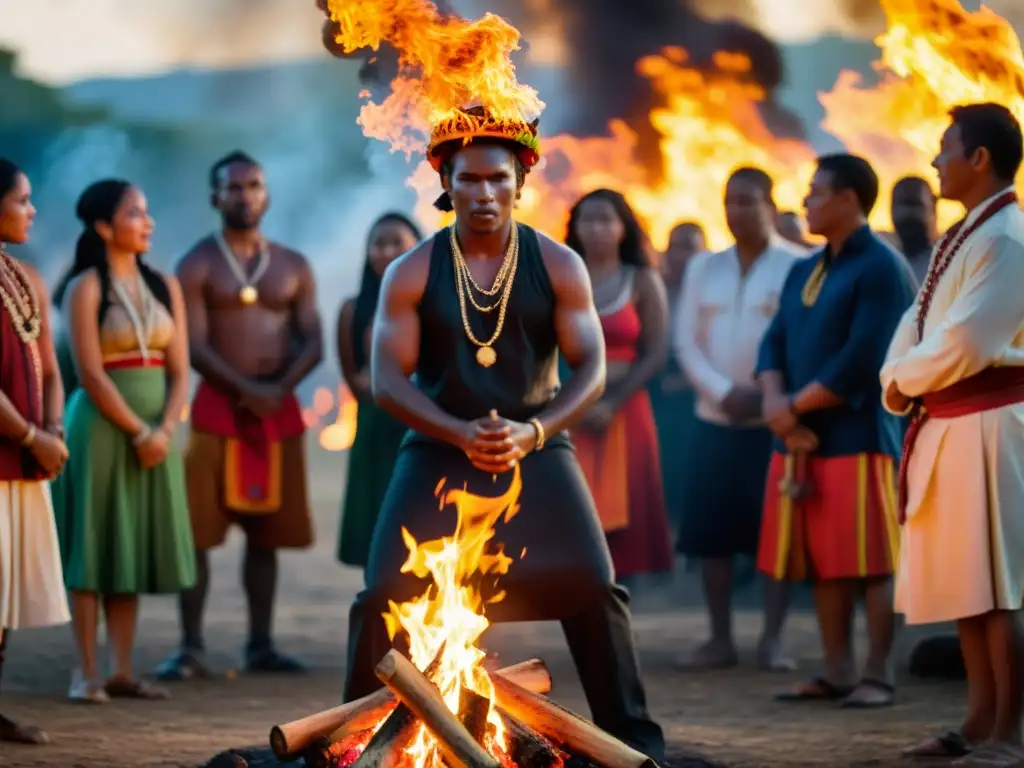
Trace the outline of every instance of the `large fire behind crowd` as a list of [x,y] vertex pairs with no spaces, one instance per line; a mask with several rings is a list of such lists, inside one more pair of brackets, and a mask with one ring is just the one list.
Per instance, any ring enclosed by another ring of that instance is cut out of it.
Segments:
[[[709,247],[719,249],[730,243],[720,194],[731,170],[744,164],[762,167],[773,177],[779,209],[799,211],[814,167],[814,149],[801,141],[774,137],[758,111],[766,95],[751,76],[751,63],[745,55],[723,50],[716,55],[712,72],[689,67],[686,50],[671,47],[637,61],[637,68],[661,97],[661,105],[650,112],[649,121],[659,137],[660,166],[655,179],[638,157],[636,133],[623,122],[612,121],[605,137],[543,136],[542,164],[532,172],[515,216],[557,238],[563,237],[570,207],[583,193],[602,186],[621,190],[643,220],[656,250],[664,247],[674,224],[686,220],[699,222],[707,233]],[[878,83],[868,88],[856,72],[843,71],[831,91],[818,95],[825,114],[822,126],[852,151],[871,159],[886,192],[904,174],[935,179],[930,165],[952,106],[969,101],[992,100],[1006,105],[1024,122],[1024,55],[1018,35],[1005,20],[985,8],[970,14],[955,0],[880,0],[888,28],[879,38]],[[477,21],[443,18],[427,0],[401,0],[397,2],[362,2],[356,18],[348,12],[350,49],[388,41],[410,56],[410,65],[438,76],[412,79],[399,75],[387,101],[366,105],[360,120],[366,133],[410,154],[423,149],[427,126],[474,91],[504,92],[506,109],[536,114],[544,107],[530,88],[517,84],[507,56],[520,45],[517,31],[492,15]],[[343,385],[336,393],[321,388],[306,412],[307,424],[320,430],[320,445],[332,451],[347,450],[355,436],[356,404]],[[417,217],[429,228],[447,223],[431,204],[440,191],[436,173],[423,161],[407,182],[418,194]],[[883,200],[873,213],[871,224],[882,231],[892,228],[888,206]],[[947,227],[961,215],[956,205],[942,202],[939,209],[941,227]],[[489,72],[489,82],[459,80],[446,74],[468,71]],[[386,19],[405,19],[389,40]]]

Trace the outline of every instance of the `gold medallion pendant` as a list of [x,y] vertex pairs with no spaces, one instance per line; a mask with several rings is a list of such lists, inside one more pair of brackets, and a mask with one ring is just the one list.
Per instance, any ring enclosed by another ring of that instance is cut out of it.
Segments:
[[491,367],[496,361],[497,355],[493,347],[489,346],[480,346],[476,353],[476,359],[479,365],[486,368]]
[[238,295],[241,302],[245,305],[253,305],[258,301],[259,295],[257,289],[251,285],[246,285],[241,288]]

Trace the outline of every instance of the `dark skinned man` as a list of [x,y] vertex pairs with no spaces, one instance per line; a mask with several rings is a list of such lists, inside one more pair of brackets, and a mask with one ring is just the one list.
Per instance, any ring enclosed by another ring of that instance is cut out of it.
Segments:
[[[497,526],[495,540],[509,553],[526,552],[496,584],[507,596],[486,609],[489,621],[561,620],[596,724],[657,760],[665,755],[662,731],[649,717],[632,638],[627,592],[615,585],[610,557],[592,499],[565,432],[601,394],[605,378],[603,338],[585,266],[578,254],[512,219],[512,210],[527,171],[538,159],[534,126],[492,122],[479,108],[470,113],[469,130],[435,129],[428,154],[446,189],[439,206],[454,209],[457,222],[398,259],[386,271],[374,332],[371,358],[373,390],[378,403],[412,428],[398,459],[375,532],[366,570],[366,588],[351,607],[346,700],[355,699],[381,686],[372,670],[391,645],[382,616],[391,600],[401,602],[422,593],[423,583],[399,573],[408,553],[401,534],[405,527],[418,542],[452,534],[455,515],[439,511],[433,493],[440,479],[483,496],[498,496],[508,488],[517,467],[523,481],[518,514]],[[557,369],[560,353],[574,372],[565,386],[560,388]],[[497,281],[503,288],[492,297],[465,293]],[[473,304],[493,305],[497,297],[501,304],[494,313],[481,313]]]
[[313,543],[313,529],[307,500],[302,418],[294,390],[322,359],[322,335],[313,274],[303,255],[264,238],[259,225],[270,203],[263,172],[255,160],[238,151],[218,161],[210,172],[212,204],[222,218],[222,228],[198,243],[182,259],[177,270],[187,306],[192,364],[202,379],[191,408],[191,441],[186,458],[186,475],[198,566],[197,586],[181,595],[182,648],[157,669],[160,680],[174,680],[206,676],[202,619],[209,586],[208,550],[221,546],[231,525],[241,526],[248,540],[242,574],[249,607],[249,639],[245,653],[245,669],[252,672],[302,672],[301,663],[277,651],[272,640],[273,603],[276,590],[278,548],[305,548]]

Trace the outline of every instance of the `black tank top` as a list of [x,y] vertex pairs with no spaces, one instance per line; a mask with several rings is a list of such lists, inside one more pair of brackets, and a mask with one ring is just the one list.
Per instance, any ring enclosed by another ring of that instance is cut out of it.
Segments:
[[[485,368],[476,361],[477,346],[467,338],[460,309],[448,229],[441,230],[434,237],[427,286],[419,309],[421,335],[418,366],[413,379],[416,385],[446,412],[461,419],[471,420],[485,416],[494,408],[503,417],[517,421],[526,421],[535,416],[553,399],[559,390],[557,341],[554,323],[555,296],[541,253],[538,237],[532,228],[517,223],[519,234],[519,260],[508,304],[503,331],[493,345],[497,358],[491,367]],[[485,314],[475,309],[467,300],[467,314],[474,337],[481,341],[490,339],[496,326],[498,310]],[[489,305],[495,298],[485,297]]]

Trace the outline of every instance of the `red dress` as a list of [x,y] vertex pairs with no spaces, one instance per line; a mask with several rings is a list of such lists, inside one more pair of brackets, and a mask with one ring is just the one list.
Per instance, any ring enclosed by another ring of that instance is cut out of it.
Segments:
[[[579,461],[592,492],[612,556],[617,578],[622,578],[644,573],[662,573],[672,570],[673,560],[670,532],[662,484],[658,437],[649,395],[645,388],[640,388],[623,403],[605,433],[595,433],[580,427],[573,435]],[[634,303],[629,301],[616,311],[601,318],[608,360],[631,363],[636,360],[641,333],[641,322]]]

